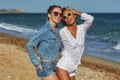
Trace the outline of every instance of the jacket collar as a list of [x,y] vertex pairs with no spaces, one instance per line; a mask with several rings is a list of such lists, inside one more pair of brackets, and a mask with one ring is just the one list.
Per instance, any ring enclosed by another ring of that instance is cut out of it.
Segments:
[[[46,22],[48,29],[52,31],[52,27],[49,21],[47,19]],[[58,25],[56,25],[56,31],[57,33],[59,29],[58,28],[57,29]]]

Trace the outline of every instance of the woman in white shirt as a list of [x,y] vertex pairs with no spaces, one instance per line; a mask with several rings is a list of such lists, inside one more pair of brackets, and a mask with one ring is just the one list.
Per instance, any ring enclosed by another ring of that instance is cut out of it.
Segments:
[[[84,49],[85,36],[86,32],[91,25],[94,19],[94,17],[90,15],[89,15],[86,13],[79,12],[71,8],[64,8],[63,11],[63,21],[65,25],[65,27],[60,30],[60,34],[63,42],[64,48],[63,53],[62,51],[62,55],[63,55],[59,61],[58,61],[56,70],[58,78],[60,79],[58,80],[75,80],[75,74],[77,69],[81,62],[81,60],[80,62]],[[77,25],[76,21],[76,17],[77,15],[81,17],[82,20],[85,20],[83,24]]]

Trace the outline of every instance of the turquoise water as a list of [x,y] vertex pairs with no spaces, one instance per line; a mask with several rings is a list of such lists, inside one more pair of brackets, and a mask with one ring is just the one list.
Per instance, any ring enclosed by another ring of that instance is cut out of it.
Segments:
[[[85,53],[96,56],[100,57],[117,62],[120,62],[120,14],[110,13],[91,13],[95,18],[95,19],[92,26],[91,27],[88,31],[86,37],[85,49]],[[29,38],[35,33],[39,30],[42,25],[45,24],[47,17],[48,16],[44,13],[25,13],[21,14],[0,14],[0,32],[2,32],[18,36],[20,37]],[[77,21],[78,23],[82,23],[84,21],[81,21],[77,16]],[[60,26],[59,28],[63,27],[64,26]]]

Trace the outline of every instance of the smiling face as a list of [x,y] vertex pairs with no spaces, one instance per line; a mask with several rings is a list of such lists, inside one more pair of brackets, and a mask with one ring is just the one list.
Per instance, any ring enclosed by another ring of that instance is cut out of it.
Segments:
[[63,19],[68,26],[73,26],[71,25],[76,24],[76,15],[73,14],[69,9],[65,9],[63,13]]
[[60,22],[62,18],[62,10],[60,8],[56,7],[48,14],[49,20],[56,24]]

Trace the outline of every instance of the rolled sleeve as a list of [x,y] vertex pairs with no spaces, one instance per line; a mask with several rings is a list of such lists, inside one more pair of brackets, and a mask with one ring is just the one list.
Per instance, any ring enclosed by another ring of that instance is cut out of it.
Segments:
[[86,30],[92,25],[94,18],[94,17],[86,13],[82,13],[81,18],[82,20],[86,20],[85,21],[81,26],[83,26],[84,30]]

